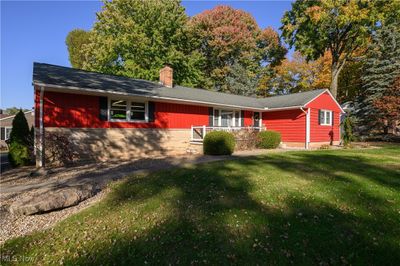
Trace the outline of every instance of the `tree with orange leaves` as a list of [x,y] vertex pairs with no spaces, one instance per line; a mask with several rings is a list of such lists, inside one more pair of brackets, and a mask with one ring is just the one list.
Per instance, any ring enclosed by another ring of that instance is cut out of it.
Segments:
[[322,88],[329,88],[330,80],[330,72],[329,63],[330,59],[328,53],[314,61],[307,61],[305,57],[298,52],[296,52],[292,55],[292,59],[284,59],[281,64],[274,67],[273,69],[273,73],[266,73],[263,78],[259,88],[260,94],[266,96],[280,94],[286,94]]
[[202,87],[222,91],[232,91],[229,84],[233,84],[231,79],[227,83],[227,76],[232,77],[231,73],[233,65],[246,69],[250,76],[254,76],[263,71],[264,68],[279,63],[286,53],[286,49],[281,45],[278,33],[271,28],[261,29],[260,28],[252,15],[242,10],[235,9],[229,6],[218,6],[210,10],[207,10],[191,18],[189,25],[193,40],[197,40],[197,49],[202,54],[205,59],[203,66],[203,72],[208,79]]

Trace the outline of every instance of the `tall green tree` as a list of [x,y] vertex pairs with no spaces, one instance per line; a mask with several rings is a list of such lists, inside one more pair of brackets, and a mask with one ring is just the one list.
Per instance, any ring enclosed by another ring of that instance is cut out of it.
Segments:
[[256,74],[256,75],[247,70],[247,69],[238,63],[234,63],[231,68],[231,69],[226,78],[226,84],[229,91],[234,94],[248,96],[253,96],[257,95],[257,89],[259,82],[260,76]]
[[93,28],[89,45],[85,46],[85,57],[84,69],[98,71],[104,73],[115,74],[130,77],[156,81],[159,77],[159,71],[166,63],[174,68],[174,81],[178,84],[196,86],[202,81],[203,75],[199,67],[202,63],[202,56],[195,51],[187,32],[187,17],[184,9],[178,0],[161,1],[157,0],[119,0],[105,1],[101,12],[97,13],[97,20]]
[[380,8],[375,8],[374,1],[362,0],[308,0],[310,1],[296,0],[292,5],[291,10],[286,12],[281,20],[283,24],[281,28],[283,37],[286,42],[307,57],[307,60],[316,59],[323,55],[325,51],[329,51],[332,57],[331,66],[331,79],[330,90],[335,97],[337,96],[339,75],[348,60],[352,57],[354,52],[361,47],[365,46],[368,42],[371,31],[381,17],[379,11],[391,3],[391,1],[379,1],[384,3],[380,3]]
[[254,18],[248,13],[242,10],[238,10],[228,6],[218,6],[210,10],[207,10],[191,18],[189,25],[193,39],[198,50],[205,59],[205,62],[202,69],[207,79],[204,86],[209,89],[213,89],[221,91],[229,91],[230,87],[228,86],[226,77],[232,70],[235,63],[246,69],[252,76],[262,72],[262,68],[279,63],[286,53],[286,49],[280,43],[279,35],[272,28],[260,29]]
[[74,68],[82,69],[85,62],[85,59],[84,46],[89,44],[91,32],[80,29],[75,29],[68,33],[68,34],[66,38],[66,43],[68,50],[69,56],[69,60],[71,64]]
[[396,78],[400,76],[400,25],[397,21],[392,23],[384,24],[374,33],[371,44],[369,45],[367,57],[365,61],[365,66],[362,77],[364,94],[361,106],[357,113],[359,124],[364,125],[366,131],[382,128],[387,132],[387,122],[381,109],[377,108],[374,103],[380,100],[393,85]]

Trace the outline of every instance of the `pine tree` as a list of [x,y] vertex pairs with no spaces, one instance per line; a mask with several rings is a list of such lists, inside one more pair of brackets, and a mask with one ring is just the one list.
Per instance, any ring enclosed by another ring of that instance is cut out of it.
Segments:
[[376,32],[369,47],[369,51],[365,63],[365,67],[362,79],[364,92],[358,108],[356,111],[357,123],[363,135],[383,128],[382,117],[382,113],[374,106],[374,102],[383,96],[386,90],[387,90],[393,85],[395,78],[400,75],[400,28],[398,23],[392,23],[390,24],[382,25]]
[[24,113],[21,109],[15,116],[12,122],[12,129],[10,135],[10,143],[15,142],[17,142],[23,144],[27,144],[29,139],[30,131],[29,126]]
[[12,130],[10,134],[9,145],[9,152],[8,156],[10,163],[14,166],[20,166],[28,164],[31,162],[32,154],[32,146],[31,135],[30,130],[24,113],[21,109],[16,115],[13,120],[12,125]]
[[259,77],[253,74],[240,64],[235,62],[231,67],[231,72],[227,75],[226,80],[227,87],[230,92],[234,94],[248,96],[253,96],[257,94],[257,88],[259,81]]

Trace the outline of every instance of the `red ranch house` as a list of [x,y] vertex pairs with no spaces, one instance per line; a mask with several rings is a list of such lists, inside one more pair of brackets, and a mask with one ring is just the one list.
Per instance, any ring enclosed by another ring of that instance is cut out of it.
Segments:
[[282,134],[283,145],[307,148],[331,143],[338,144],[340,140],[339,120],[343,110],[328,90],[316,90],[288,95],[265,98],[248,97],[177,86],[173,86],[172,71],[171,67],[164,67],[160,72],[160,83],[109,75],[40,63],[34,63],[33,82],[35,93],[35,120],[38,166],[43,165],[46,151],[46,132],[57,132],[68,137],[76,152],[83,158],[99,160],[107,160],[112,158],[127,159],[174,153],[186,153],[188,148],[199,147],[206,132],[217,129],[230,130],[239,130],[245,128],[276,130]]

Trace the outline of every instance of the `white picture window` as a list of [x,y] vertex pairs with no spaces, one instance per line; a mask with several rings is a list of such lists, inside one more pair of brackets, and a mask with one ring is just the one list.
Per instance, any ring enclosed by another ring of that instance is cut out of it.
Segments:
[[142,102],[136,101],[132,102],[125,100],[121,100],[111,99],[109,105],[109,121],[118,121],[139,122],[143,122],[147,121],[147,102]]
[[229,127],[240,127],[241,125],[241,115],[240,111],[236,110],[232,110],[214,109],[214,126]]
[[320,110],[319,117],[319,124],[322,125],[332,125],[332,111],[326,110]]

